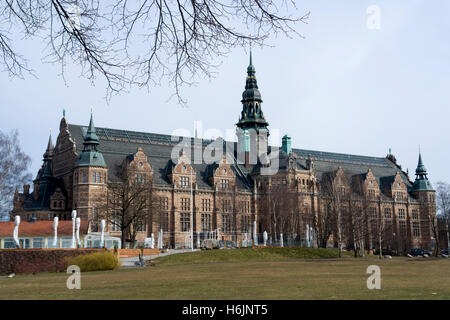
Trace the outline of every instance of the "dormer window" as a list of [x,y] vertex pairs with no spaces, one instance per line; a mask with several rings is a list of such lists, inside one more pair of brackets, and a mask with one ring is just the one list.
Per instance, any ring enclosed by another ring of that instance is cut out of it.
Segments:
[[229,180],[225,179],[221,179],[220,181],[220,185],[221,189],[228,189],[229,187]]
[[145,175],[143,174],[136,174],[135,177],[135,182],[139,184],[144,184],[146,179],[145,180]]
[[184,188],[188,187],[189,185],[189,177],[181,176],[180,179],[180,186]]

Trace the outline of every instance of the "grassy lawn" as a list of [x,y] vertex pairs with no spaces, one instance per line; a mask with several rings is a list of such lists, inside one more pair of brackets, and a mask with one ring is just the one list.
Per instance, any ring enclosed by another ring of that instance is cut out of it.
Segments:
[[[155,260],[155,266],[137,269],[121,269],[113,271],[91,272],[82,273],[81,282],[82,290],[67,290],[66,285],[67,275],[63,273],[44,273],[36,275],[19,275],[13,278],[0,278],[0,299],[242,299],[450,299],[450,259],[417,259],[399,258],[378,260],[373,258],[359,259],[348,257],[341,259],[312,259],[317,257],[330,258],[334,251],[310,251],[302,249],[241,249],[239,250],[218,250],[188,253],[159,258]],[[366,267],[376,263],[381,269],[381,290],[368,290],[366,286]]]

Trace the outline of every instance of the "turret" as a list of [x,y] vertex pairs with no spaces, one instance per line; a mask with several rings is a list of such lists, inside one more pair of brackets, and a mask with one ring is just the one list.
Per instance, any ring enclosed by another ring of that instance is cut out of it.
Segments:
[[82,152],[78,157],[74,169],[73,184],[73,208],[77,210],[78,216],[83,220],[90,220],[90,229],[96,232],[99,213],[100,208],[104,207],[106,202],[107,190],[107,178],[108,170],[102,154],[98,149],[99,143],[99,139],[96,133],[92,112],[90,121],[85,133],[83,143],[84,147]]
[[[252,54],[250,50],[250,62],[247,71],[247,75],[245,89],[243,93],[241,102],[243,106],[239,120],[236,124],[237,127],[236,132],[238,139],[238,144],[240,147],[238,152],[249,152],[251,156],[240,156],[239,160],[245,159],[245,164],[256,164],[257,158],[260,154],[266,152],[267,148],[267,140],[269,135],[268,124],[263,113],[261,106],[262,103],[261,94],[258,88],[257,81],[255,75],[256,72],[252,62]],[[259,146],[260,142],[262,145],[261,149]],[[249,149],[245,151],[244,147]]]

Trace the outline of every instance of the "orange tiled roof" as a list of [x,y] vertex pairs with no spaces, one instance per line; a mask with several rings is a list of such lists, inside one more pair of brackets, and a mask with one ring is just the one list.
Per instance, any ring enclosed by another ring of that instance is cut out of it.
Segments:
[[[42,236],[51,236],[54,234],[53,229],[53,221],[37,221],[35,222],[21,222],[19,226],[19,237]],[[13,221],[11,222],[0,222],[0,237],[13,237],[14,223]],[[58,228],[57,231],[58,235],[72,235],[72,221],[61,220],[58,224]],[[80,234],[87,234],[88,226],[88,220],[82,220],[80,227]]]

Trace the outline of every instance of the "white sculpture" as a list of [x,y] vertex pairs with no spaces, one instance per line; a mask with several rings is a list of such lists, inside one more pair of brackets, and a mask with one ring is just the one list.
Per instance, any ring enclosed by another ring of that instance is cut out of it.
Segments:
[[57,247],[58,241],[57,236],[58,220],[59,220],[58,217],[54,217],[53,225],[54,235],[53,243],[53,247]]
[[79,235],[81,221],[79,217],[77,217],[76,220],[76,225],[75,223],[76,228],[75,233],[77,246],[80,247],[81,245],[81,243]]
[[263,232],[263,236],[264,246],[268,245],[267,244],[267,242],[268,236],[266,231]]
[[20,246],[18,235],[18,231],[20,223],[20,216],[16,215],[15,218],[14,223],[15,221],[15,225],[13,233],[13,237],[17,247],[21,247]]
[[76,244],[75,231],[75,226],[77,213],[76,210],[73,210],[71,214],[72,220],[72,248],[76,248]]
[[158,249],[162,249],[163,245],[162,243],[163,243],[162,239],[163,231],[161,228],[160,231],[158,233]]
[[280,233],[280,246],[283,247],[284,246],[283,239],[283,233]]
[[100,223],[101,230],[100,241],[100,247],[103,248],[104,246],[104,232],[106,224],[106,222],[103,218]]
[[254,221],[253,224],[253,237],[254,245],[257,246],[258,244],[258,242],[256,230],[256,221]]
[[197,232],[197,248],[200,248],[200,232]]
[[150,248],[153,249],[154,249],[155,244],[154,239],[154,233],[151,233]]
[[309,226],[310,225],[306,224],[306,246],[309,247],[310,247],[310,243]]

